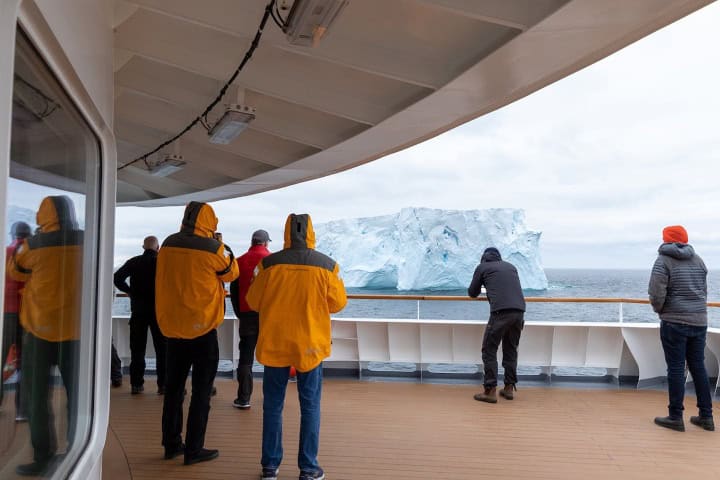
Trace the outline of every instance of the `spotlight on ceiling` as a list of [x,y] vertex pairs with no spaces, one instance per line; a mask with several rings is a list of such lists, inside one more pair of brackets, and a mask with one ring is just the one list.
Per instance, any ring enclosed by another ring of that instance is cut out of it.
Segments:
[[212,127],[209,131],[209,142],[215,144],[229,144],[243,131],[247,128],[249,123],[255,119],[255,108],[236,104],[231,104],[226,106],[224,114]]
[[183,169],[186,164],[183,160],[183,156],[178,154],[168,154],[163,157],[163,159],[153,164],[148,164],[148,169],[151,175],[161,177],[166,177]]
[[289,43],[293,45],[309,47],[316,47],[329,28],[349,2],[349,0],[296,0],[293,5],[288,16],[287,23],[285,30]]

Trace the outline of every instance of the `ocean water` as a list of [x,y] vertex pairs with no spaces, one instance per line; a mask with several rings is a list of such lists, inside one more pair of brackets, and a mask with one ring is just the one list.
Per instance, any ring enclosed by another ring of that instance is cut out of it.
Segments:
[[[650,268],[642,270],[594,269],[545,269],[550,288],[541,291],[529,290],[524,292],[527,297],[549,297],[592,298],[605,297],[646,299]],[[487,302],[391,300],[349,300],[345,310],[334,316],[346,318],[432,319],[457,320],[488,319],[489,307]],[[542,321],[615,322],[619,319],[620,306],[615,304],[569,303],[528,303],[525,317],[527,322]],[[394,295],[432,295],[467,296],[466,290],[436,291],[429,290],[411,291],[383,290],[359,288],[349,288],[347,293]],[[657,322],[657,316],[649,305],[622,304],[623,322]],[[720,272],[710,272],[708,279],[708,301],[720,302]],[[129,315],[129,301],[125,298],[116,298],[113,309],[113,315]],[[720,327],[720,308],[709,308],[709,325]],[[231,316],[232,308],[228,300],[227,310]]]

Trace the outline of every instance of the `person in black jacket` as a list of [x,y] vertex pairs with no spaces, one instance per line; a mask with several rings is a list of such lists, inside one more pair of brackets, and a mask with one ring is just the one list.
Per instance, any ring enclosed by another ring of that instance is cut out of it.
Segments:
[[[141,394],[144,390],[145,357],[148,326],[151,333],[156,355],[157,382],[159,395],[164,394],[165,388],[166,358],[166,345],[167,341],[158,327],[155,311],[155,282],[156,266],[159,244],[157,237],[149,236],[144,239],[143,245],[144,253],[128,260],[114,275],[114,284],[120,290],[128,294],[131,301],[130,336],[131,361],[130,366],[131,394]],[[129,276],[130,284],[125,283]]]
[[502,260],[500,252],[495,247],[489,247],[483,253],[480,264],[475,271],[467,294],[474,299],[481,293],[481,287],[485,286],[490,307],[490,317],[483,337],[482,356],[484,367],[484,392],[474,395],[475,400],[491,403],[497,403],[496,391],[498,373],[497,350],[502,341],[505,388],[499,394],[509,400],[513,400],[517,376],[517,365],[518,347],[524,322],[525,302],[517,270],[513,265]]

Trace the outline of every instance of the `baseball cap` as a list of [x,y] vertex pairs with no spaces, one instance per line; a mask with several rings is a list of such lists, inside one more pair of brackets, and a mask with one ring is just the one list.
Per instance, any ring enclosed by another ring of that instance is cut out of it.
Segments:
[[271,242],[271,240],[267,231],[261,229],[256,231],[252,234],[252,238],[251,240],[253,244],[259,244],[267,242]]

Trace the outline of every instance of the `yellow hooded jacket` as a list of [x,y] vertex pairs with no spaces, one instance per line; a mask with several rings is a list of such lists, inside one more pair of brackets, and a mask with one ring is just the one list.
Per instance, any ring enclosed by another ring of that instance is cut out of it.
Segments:
[[224,319],[225,292],[223,282],[230,282],[238,276],[238,268],[231,252],[229,257],[225,255],[225,246],[213,237],[218,221],[211,206],[204,203],[190,202],[186,207],[180,232],[169,236],[163,243],[158,255],[155,283],[156,289],[155,309],[159,328],[167,338],[191,339],[199,337],[218,327]]
[[16,280],[25,282],[22,297],[20,312],[21,325],[34,336],[47,341],[56,342],[79,339],[82,283],[82,258],[83,232],[78,229],[73,203],[67,196],[48,196],[43,199],[36,215],[36,221],[39,226],[39,232],[25,240],[8,261],[7,266],[8,275]]
[[260,313],[260,327],[256,355],[259,362],[267,366],[278,367],[295,366],[301,373],[312,370],[331,354],[331,328],[330,313],[336,313],[343,309],[347,301],[344,285],[339,275],[339,267],[334,260],[314,250],[315,237],[310,216],[306,214],[299,215],[291,214],[287,219],[285,227],[284,250],[265,257],[258,265],[256,277],[250,287],[246,299],[251,309]]

